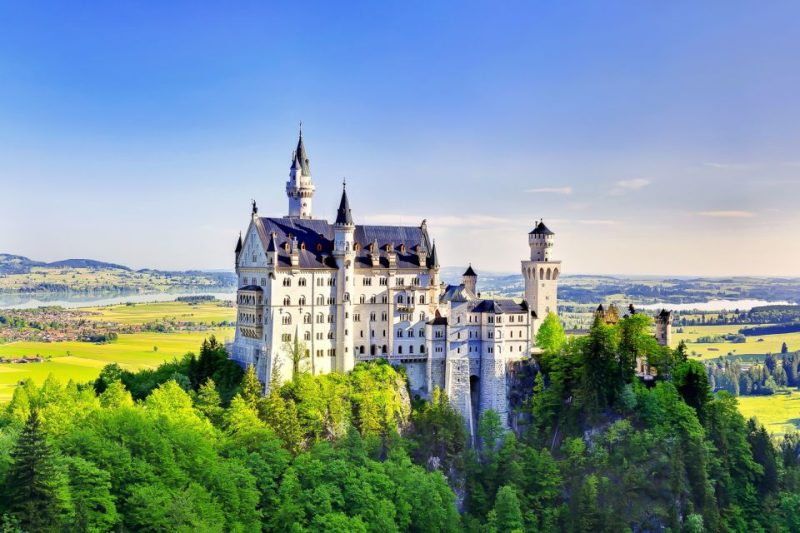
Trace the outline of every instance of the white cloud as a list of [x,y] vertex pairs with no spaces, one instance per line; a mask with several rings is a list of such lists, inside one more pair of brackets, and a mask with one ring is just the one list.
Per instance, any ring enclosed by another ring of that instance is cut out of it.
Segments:
[[566,186],[562,187],[545,187],[539,188],[527,189],[526,192],[531,193],[550,193],[566,195],[571,195],[573,192],[573,188],[570,186]]
[[703,211],[696,214],[706,217],[719,218],[752,218],[756,216],[753,212],[741,210],[714,210],[710,211]]
[[615,196],[620,196],[630,191],[639,190],[651,184],[651,180],[643,178],[637,178],[633,179],[616,181],[616,188],[612,188],[608,195]]

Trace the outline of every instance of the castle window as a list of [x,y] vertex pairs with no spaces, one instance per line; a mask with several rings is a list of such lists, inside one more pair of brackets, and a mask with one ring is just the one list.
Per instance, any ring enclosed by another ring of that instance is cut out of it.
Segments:
[[396,278],[396,284],[397,286],[401,286],[405,285],[405,279],[403,278]]
[[359,348],[359,352],[362,356],[365,352],[365,348],[362,344]]
[[383,312],[381,318],[382,321],[386,321],[388,318],[388,314],[385,312]]
[[283,333],[281,337],[283,342],[290,342],[291,340],[291,334],[287,333]]
[[425,304],[425,295],[420,295],[419,299],[419,303],[421,304]]
[[389,298],[385,295],[383,295],[381,299],[382,301],[382,303],[387,303],[388,299]]
[[291,315],[286,314],[282,316],[282,324],[285,325],[291,325],[292,321],[291,319]]
[[312,318],[310,313],[306,313],[304,316],[303,324],[309,324],[312,322]]
[[334,303],[334,298],[332,297],[328,297],[327,301],[328,305],[333,305]]
[[397,298],[397,303],[403,303],[404,301],[403,295],[398,295]]
[[329,331],[327,337],[328,339],[332,339],[334,338],[334,334],[333,331]]
[[321,313],[320,312],[317,316],[317,318],[316,322],[319,323],[323,323],[324,321],[324,315]]
[[311,340],[311,335],[310,331],[305,331],[304,334],[304,340],[309,341]]
[[317,252],[321,252],[323,249],[321,242],[316,245],[316,250]]
[[371,314],[370,312],[370,321],[375,321],[376,319],[376,313],[372,312]]
[[283,286],[286,287],[291,287],[291,279],[287,277],[283,279]]
[[288,240],[284,245],[284,250],[288,252],[290,250],[290,246]]
[[317,340],[322,340],[323,338],[323,333],[321,332],[317,332],[316,337]]
[[403,331],[400,329],[398,329],[397,332],[397,336],[398,338],[402,338],[403,336]]
[[403,353],[403,348],[401,344],[399,347],[398,345],[397,353],[400,355],[404,354]]
[[356,251],[357,252],[361,250],[361,245],[359,243],[355,243],[354,246],[354,251]]
[[418,335],[420,338],[424,337],[424,329],[420,328],[418,334]]
[[306,300],[305,296],[301,296],[299,299],[299,305],[302,306],[306,305]]
[[419,348],[419,352],[422,354],[426,353],[425,352],[425,345],[423,344],[421,344]]
[[419,320],[421,321],[425,321],[426,317],[424,312],[420,312],[422,313],[419,313]]
[[359,322],[361,321],[360,317],[360,313],[355,313],[354,316],[354,322]]
[[370,302],[371,304],[375,304],[376,302],[376,296],[374,295],[373,294],[370,298]]
[[298,282],[298,286],[305,287],[307,283],[306,278],[299,278]]
[[386,277],[383,277],[379,278],[379,284],[382,286],[387,286],[388,284],[388,280]]
[[364,286],[371,286],[372,284],[372,278],[366,277],[364,277],[362,282]]
[[301,242],[300,245],[300,250],[305,250],[306,248],[306,246],[304,242]]
[[414,353],[414,349],[412,344],[410,347],[409,345],[409,354],[413,354]]
[[322,295],[318,295],[317,298],[317,305],[323,305],[324,303],[324,299]]
[[289,296],[285,296],[283,300],[283,304],[284,306],[288,306],[291,305],[291,300]]
[[385,354],[389,351],[388,350],[387,345],[383,345],[382,348],[382,353]]
[[370,355],[375,356],[376,354],[377,347],[373,343],[370,348]]
[[333,314],[329,314],[328,317],[328,321],[329,323],[333,323],[334,321],[334,316]]
[[405,245],[400,243],[399,250],[401,253],[405,253],[406,249]]

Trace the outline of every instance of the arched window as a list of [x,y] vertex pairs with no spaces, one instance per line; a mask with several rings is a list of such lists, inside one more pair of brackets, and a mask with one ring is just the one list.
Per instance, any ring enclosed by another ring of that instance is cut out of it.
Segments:
[[316,301],[317,305],[323,305],[324,303],[324,299],[322,295],[318,295]]
[[556,268],[553,273],[553,279],[556,280],[558,279],[559,274],[559,270]]
[[292,321],[291,319],[291,315],[287,314],[284,314],[282,317],[282,324],[285,325],[291,325]]
[[365,304],[366,302],[366,296],[362,294],[360,297],[359,301],[361,304]]
[[423,344],[421,344],[419,348],[419,352],[422,354],[426,353],[425,352],[425,345]]
[[345,302],[349,302],[350,300],[350,296],[349,292],[346,292],[344,295],[344,300]]
[[385,354],[389,351],[388,350],[387,345],[383,345],[382,348],[382,353]]
[[425,295],[420,295],[419,299],[419,303],[421,304],[425,304]]
[[365,348],[362,344],[359,348],[359,352],[362,356],[365,352]]
[[403,348],[401,344],[399,347],[398,345],[397,353],[400,355],[404,354],[403,353]]
[[551,275],[552,273],[550,268],[548,268],[546,272],[546,279],[549,280],[551,279]]
[[305,296],[301,296],[299,299],[299,305],[302,306],[306,305],[306,300]]
[[291,304],[291,300],[289,296],[285,296],[283,300],[283,305],[286,306],[290,306]]
[[320,312],[317,316],[316,322],[319,323],[323,323],[324,321],[324,315],[321,313]]
[[312,317],[310,313],[306,313],[304,316],[304,321],[303,319],[304,324],[310,324],[312,321]]
[[409,346],[409,354],[413,354],[414,352],[413,345]]
[[370,355],[374,356],[375,354],[376,356],[376,349],[377,349],[376,345],[372,344],[370,348]]
[[539,279],[544,279],[544,268],[542,267],[540,267],[539,274]]

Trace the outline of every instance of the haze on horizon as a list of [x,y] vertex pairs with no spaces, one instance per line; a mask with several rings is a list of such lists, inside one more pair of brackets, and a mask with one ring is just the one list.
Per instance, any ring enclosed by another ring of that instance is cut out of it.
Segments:
[[427,223],[446,266],[470,263],[485,271],[515,272],[528,252],[526,234],[540,216],[557,234],[555,257],[564,260],[565,273],[700,275],[799,275],[800,185],[800,72],[797,68],[799,4],[789,2],[759,3],[629,3],[578,3],[469,2],[456,9],[445,3],[357,3],[293,2],[280,7],[247,2],[230,5],[110,3],[88,5],[4,3],[0,13],[0,251],[43,260],[83,257],[125,264],[135,268],[232,269],[235,238],[249,220],[250,198],[256,198],[262,215],[281,216],[287,211],[284,187],[300,119],[316,183],[315,216],[333,218],[344,175],[356,223]]

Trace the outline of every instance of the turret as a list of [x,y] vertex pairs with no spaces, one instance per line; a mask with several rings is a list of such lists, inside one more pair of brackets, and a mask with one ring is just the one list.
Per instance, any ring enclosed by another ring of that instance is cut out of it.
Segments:
[[288,217],[309,219],[312,218],[312,203],[315,187],[312,181],[310,169],[310,162],[305,150],[302,133],[302,129],[300,129],[299,137],[297,146],[292,155],[289,178],[286,185],[286,191],[289,202],[289,210]]
[[476,289],[477,283],[477,275],[470,264],[467,269],[462,276],[463,283],[466,289],[472,293],[473,295],[477,295]]
[[544,225],[543,221],[540,220],[536,227],[529,233],[528,240],[529,238],[530,255],[531,261],[550,261],[550,250],[554,244],[554,233]]
[[243,246],[242,236],[240,231],[239,235],[235,249],[235,265],[239,266],[238,265],[238,262],[239,256],[242,250]]
[[355,271],[355,260],[354,237],[355,229],[344,182],[343,190],[334,227],[334,247],[333,256],[336,261],[338,269],[336,284],[337,304],[337,320],[336,324],[337,332],[336,354],[337,370],[344,372],[352,370],[355,365],[355,358],[353,342],[353,302]]
[[672,340],[672,333],[671,329],[672,321],[672,317],[671,312],[665,309],[662,309],[655,319],[655,337],[660,345],[669,347]]

